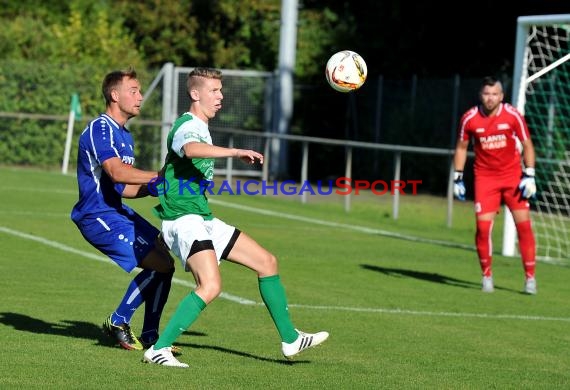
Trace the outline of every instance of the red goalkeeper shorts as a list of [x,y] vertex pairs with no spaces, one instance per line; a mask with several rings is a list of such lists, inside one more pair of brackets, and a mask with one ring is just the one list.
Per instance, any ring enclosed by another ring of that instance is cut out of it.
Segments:
[[529,209],[530,206],[528,200],[522,197],[520,190],[518,188],[520,181],[520,176],[516,174],[505,176],[489,176],[475,175],[474,191],[475,211],[476,215],[484,214],[499,211],[501,204],[505,203],[510,210]]

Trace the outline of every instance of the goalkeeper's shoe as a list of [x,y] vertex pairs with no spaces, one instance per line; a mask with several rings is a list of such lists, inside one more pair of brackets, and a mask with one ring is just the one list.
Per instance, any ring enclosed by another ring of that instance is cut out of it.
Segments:
[[298,337],[293,343],[288,343],[282,342],[282,350],[283,354],[286,358],[290,359],[299,353],[305,350],[316,346],[324,342],[329,336],[329,332],[320,332],[313,334],[302,332],[296,329],[298,333]]
[[172,347],[166,347],[156,350],[155,350],[153,345],[145,352],[143,358],[143,362],[148,363],[161,365],[173,367],[188,368],[189,366],[188,364],[180,362],[173,356],[172,351]]
[[532,277],[526,279],[524,287],[524,293],[532,295],[536,295],[537,293],[537,286],[536,281],[534,277]]
[[492,276],[484,276],[482,279],[482,291],[488,293],[490,293],[494,291],[494,287],[493,280]]
[[129,324],[124,323],[120,325],[114,325],[111,320],[111,315],[105,321],[102,326],[105,333],[112,338],[116,340],[121,347],[128,350],[143,350],[143,346],[133,333],[130,328]]
[[[158,340],[158,338],[154,339],[150,341],[145,341],[142,335],[139,339],[144,349],[148,349],[152,347]],[[172,345],[170,348],[173,355],[176,356],[182,355],[182,350],[180,347]]]

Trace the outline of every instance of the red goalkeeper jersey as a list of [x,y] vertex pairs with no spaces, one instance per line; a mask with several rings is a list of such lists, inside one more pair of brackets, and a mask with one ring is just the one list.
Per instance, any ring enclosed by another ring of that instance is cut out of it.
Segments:
[[496,114],[488,117],[479,106],[473,107],[463,114],[460,124],[458,138],[463,141],[473,139],[475,156],[474,169],[476,175],[491,176],[501,176],[505,174],[520,174],[521,168],[521,161],[516,139],[523,141],[531,137],[530,136],[525,119],[511,104],[501,103]]

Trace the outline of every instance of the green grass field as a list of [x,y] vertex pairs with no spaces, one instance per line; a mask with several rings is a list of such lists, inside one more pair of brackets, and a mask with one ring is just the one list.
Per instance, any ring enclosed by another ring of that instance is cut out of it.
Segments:
[[[307,331],[329,330],[331,337],[326,343],[288,363],[281,355],[278,335],[261,301],[254,273],[233,264],[221,264],[225,294],[212,303],[190,330],[176,342],[185,352],[179,359],[191,365],[187,370],[141,364],[142,353],[115,348],[101,331],[100,324],[116,306],[131,278],[86,243],[68,216],[77,197],[75,179],[55,172],[4,167],[0,169],[0,298],[0,388],[51,389],[77,388],[305,389],[564,389],[570,388],[570,268],[544,263],[537,264],[538,296],[522,295],[523,273],[519,258],[494,257],[495,294],[480,292],[480,272],[473,245],[474,224],[471,203],[455,203],[453,229],[445,226],[445,198],[403,196],[399,220],[392,220],[390,197],[354,196],[351,213],[344,213],[342,199],[309,199],[308,203],[268,196],[212,196],[215,215],[243,229],[280,258],[280,274],[287,290],[291,315],[297,327]],[[192,289],[193,278],[178,265],[162,325],[166,324],[180,299]],[[128,202],[158,226],[160,222],[150,213],[156,199],[148,198]],[[502,215],[495,226],[495,249],[500,248]],[[138,332],[143,311],[135,313],[133,329]]]

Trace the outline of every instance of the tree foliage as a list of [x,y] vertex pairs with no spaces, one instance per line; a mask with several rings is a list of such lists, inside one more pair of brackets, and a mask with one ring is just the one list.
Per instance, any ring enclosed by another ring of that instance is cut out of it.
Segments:
[[210,66],[229,69],[240,68],[266,70],[274,68],[277,50],[280,10],[280,0],[249,0],[236,2],[232,0],[209,1],[201,0],[185,0],[177,2],[165,2],[158,0],[142,0],[134,4],[128,0],[119,0],[112,5],[125,21],[125,25],[134,35],[139,48],[150,66],[159,66],[166,62],[172,62],[178,66]]
[[[163,63],[172,62],[178,66],[210,66],[227,69],[244,69],[272,71],[277,68],[281,27],[281,0],[112,0],[18,0],[0,0],[0,87],[4,93],[0,96],[0,111],[57,114],[67,114],[70,95],[79,91],[85,118],[96,116],[103,108],[100,87],[101,79],[110,70],[134,66],[144,87]],[[359,107],[364,106],[373,113],[378,76],[409,79],[412,75],[449,77],[461,73],[466,77],[509,71],[517,14],[556,13],[568,0],[552,0],[540,5],[534,0],[520,0],[516,8],[485,0],[468,13],[462,13],[458,5],[445,5],[435,2],[413,4],[396,1],[299,0],[295,78],[296,89],[295,113],[290,130],[295,133],[367,140],[365,130],[353,135],[348,131],[350,118],[346,115],[347,99],[344,95],[332,93],[324,81],[323,70],[329,56],[338,50],[349,49],[359,52],[368,63],[369,81],[359,93]],[[47,164],[60,158],[61,125],[29,123],[4,124],[0,131],[0,157],[3,162],[28,162],[33,158]],[[449,40],[451,35],[460,35],[464,44],[452,46]],[[403,133],[395,126],[388,126],[382,134]],[[36,153],[18,150],[6,157],[5,151],[18,149],[18,145]],[[461,18],[444,16],[454,10]],[[491,26],[474,28],[468,25],[468,16],[472,26]],[[147,112],[158,107],[144,107]],[[359,127],[372,128],[370,123]]]
[[[177,2],[166,2],[158,0],[141,0],[135,3],[128,0],[113,1],[113,9],[124,21],[124,25],[134,36],[134,40],[149,66],[159,67],[166,62],[172,62],[178,66],[210,66],[228,69],[247,69],[272,71],[277,67],[281,22],[281,0],[220,0],[216,1],[200,0],[184,0]],[[332,50],[347,47],[355,25],[349,14],[340,16],[321,2],[308,2],[299,9],[296,68],[297,77],[321,75],[323,59],[328,58]]]
[[[69,108],[69,98],[72,93],[79,93],[85,118],[95,117],[104,108],[100,90],[101,80],[108,71],[132,66],[137,70],[143,86],[150,81],[149,75],[166,62],[172,62],[178,66],[211,66],[228,69],[245,69],[273,71],[277,65],[281,24],[281,0],[275,0],[182,0],[178,1],[142,0],[135,2],[128,0],[71,0],[67,2],[38,0],[0,1],[0,82],[3,94],[0,98],[0,111],[65,115]],[[350,18],[338,16],[335,12],[318,2],[309,1],[301,5],[299,12],[296,76],[300,78],[322,76],[322,64],[330,54],[331,48],[342,41],[334,37],[350,34]],[[7,163],[31,163],[43,165],[57,164],[62,152],[65,129],[61,123],[29,121],[6,122],[0,132],[2,162]],[[145,107],[145,114],[155,107]]]
[[[169,61],[178,66],[210,66],[229,69],[248,69],[273,71],[277,65],[281,24],[281,0],[245,0],[237,2],[233,0],[183,0],[179,1],[143,0],[133,2],[129,0],[103,1],[73,0],[69,2],[45,2],[37,0],[23,0],[17,6],[7,0],[0,12],[0,18],[4,27],[0,32],[0,58],[42,61],[56,63],[83,63],[107,69],[131,65],[140,68],[156,68]],[[308,77],[322,74],[322,64],[333,51],[347,48],[357,26],[347,9],[341,9],[342,16],[319,1],[307,1],[299,8],[296,72],[297,77]]]
[[[125,67],[125,64],[143,68],[146,64],[133,41],[130,33],[123,25],[123,21],[117,17],[105,2],[93,2],[82,0],[75,0],[68,2],[45,2],[28,0],[18,4],[17,14],[13,5],[0,9],[0,19],[4,28],[0,30],[0,59],[20,59],[65,64],[83,63],[103,67]],[[54,3],[60,6],[51,8]]]

